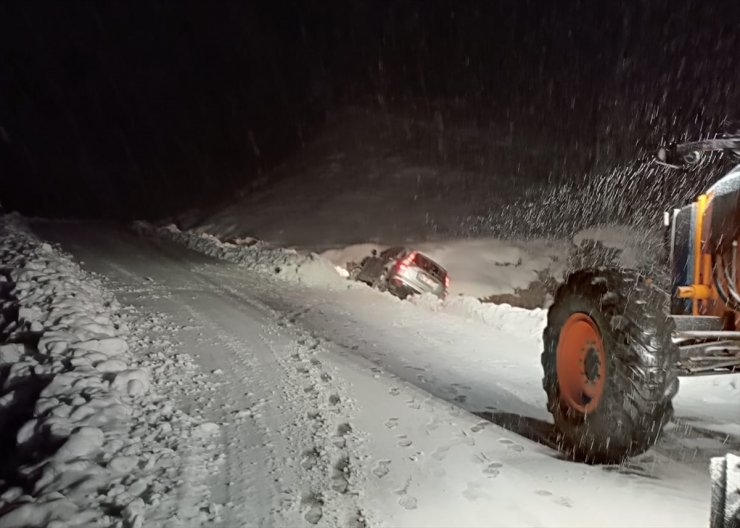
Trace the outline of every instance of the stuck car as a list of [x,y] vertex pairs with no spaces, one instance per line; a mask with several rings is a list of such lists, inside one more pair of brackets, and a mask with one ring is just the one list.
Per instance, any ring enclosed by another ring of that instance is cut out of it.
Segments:
[[387,291],[403,299],[413,294],[430,293],[440,298],[445,298],[449,287],[449,276],[447,272],[442,266],[426,255],[416,250],[406,247],[394,246],[379,253],[375,250],[360,262],[351,262],[346,265],[351,280],[356,280],[367,284],[382,291]]

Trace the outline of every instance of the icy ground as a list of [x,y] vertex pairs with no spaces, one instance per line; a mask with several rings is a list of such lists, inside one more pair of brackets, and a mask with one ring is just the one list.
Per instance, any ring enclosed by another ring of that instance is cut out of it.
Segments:
[[[435,526],[705,526],[709,517],[709,457],[739,448],[740,376],[685,380],[676,402],[677,418],[654,449],[622,466],[587,466],[562,460],[552,445],[553,433],[541,388],[539,358],[544,311],[483,304],[466,295],[442,302],[424,297],[408,303],[332,275],[318,257],[270,250],[269,256],[253,245],[225,245],[214,238],[168,231],[179,244],[108,228],[66,224],[39,224],[36,229],[81,260],[86,268],[102,275],[118,300],[137,313],[167,313],[162,325],[176,352],[191,357],[197,369],[166,373],[178,409],[219,427],[208,446],[180,455],[178,467],[185,477],[177,493],[186,504],[208,492],[213,525]],[[205,459],[214,462],[211,476],[200,471]],[[195,519],[180,524],[199,525]]]

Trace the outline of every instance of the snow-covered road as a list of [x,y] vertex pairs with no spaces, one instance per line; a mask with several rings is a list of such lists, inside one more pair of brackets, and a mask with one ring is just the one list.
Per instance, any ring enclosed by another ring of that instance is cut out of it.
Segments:
[[[540,380],[539,354],[542,312],[501,308],[487,324],[425,305],[403,302],[355,284],[330,288],[295,287],[168,243],[101,226],[39,223],[33,229],[75,256],[86,269],[103,275],[118,299],[142,312],[161,312],[177,330],[170,338],[178,343],[179,352],[191,355],[211,383],[193,385],[184,374],[177,402],[189,413],[221,425],[220,445],[213,445],[211,456],[222,456],[217,474],[201,478],[220,508],[222,526],[290,526],[310,524],[334,526],[706,526],[709,518],[708,457],[738,448],[740,408],[729,378],[685,382],[676,403],[680,426],[672,425],[657,448],[623,466],[586,466],[565,461],[549,445],[553,437]],[[183,485],[183,499],[201,488]],[[192,474],[183,481],[196,482],[201,477]]]

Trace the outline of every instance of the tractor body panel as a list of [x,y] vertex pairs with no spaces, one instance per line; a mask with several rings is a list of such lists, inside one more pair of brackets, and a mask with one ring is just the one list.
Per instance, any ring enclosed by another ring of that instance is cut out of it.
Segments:
[[740,371],[740,298],[739,240],[740,236],[740,164],[691,204],[674,211],[670,218],[670,237],[671,293],[670,312],[676,322],[675,338],[681,349],[679,369],[683,375],[714,374]]
[[687,315],[691,313],[691,300],[678,297],[678,287],[692,284],[693,278],[694,234],[695,216],[695,208],[694,203],[674,211],[670,232],[670,238],[671,286],[671,313],[678,315]]

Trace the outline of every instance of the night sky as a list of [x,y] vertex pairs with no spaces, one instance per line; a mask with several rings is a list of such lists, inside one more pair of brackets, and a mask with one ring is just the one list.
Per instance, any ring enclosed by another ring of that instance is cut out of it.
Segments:
[[467,123],[483,134],[507,130],[516,145],[509,154],[544,182],[556,164],[567,178],[594,168],[619,163],[665,138],[704,136],[734,128],[740,106],[740,4],[737,0],[545,1],[538,0],[436,1],[325,0],[300,2],[79,0],[38,2],[19,0],[0,2],[0,199],[5,207],[31,214],[122,218],[155,217],[222,200],[266,173],[320,132],[322,123],[346,106],[363,107],[372,112],[413,113],[421,119],[445,118]]

